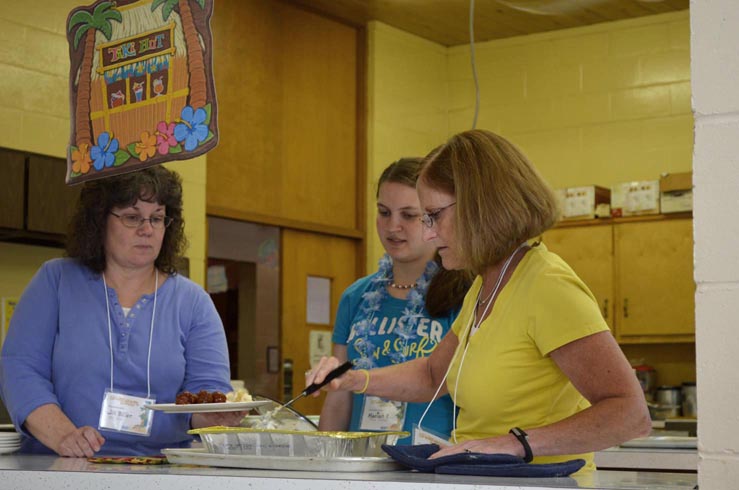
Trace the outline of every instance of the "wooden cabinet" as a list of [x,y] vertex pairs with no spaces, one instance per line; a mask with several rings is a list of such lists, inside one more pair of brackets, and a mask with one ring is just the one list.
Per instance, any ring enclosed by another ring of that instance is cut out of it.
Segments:
[[57,234],[61,235],[66,234],[68,224],[73,214],[80,191],[80,186],[69,186],[65,184],[66,161],[62,159],[31,155],[28,161],[28,206],[27,227],[28,231]]
[[647,342],[654,337],[678,341],[693,341],[695,328],[694,312],[695,308],[694,296],[692,219],[672,219],[661,221],[649,221],[614,224],[615,277],[617,282],[616,332],[620,342]]
[[0,162],[3,174],[3,190],[0,194],[0,240],[38,244],[48,246],[62,246],[69,222],[73,214],[80,191],[80,186],[71,187],[65,184],[66,160],[4,149],[0,149]]
[[550,251],[555,252],[567,262],[590,289],[598,301],[604,318],[612,330],[614,326],[613,315],[614,283],[613,278],[613,232],[611,226],[585,226],[581,227],[562,227],[551,229],[544,234],[544,242]]
[[0,167],[2,170],[3,189],[0,193],[0,228],[22,229],[24,225],[24,193],[25,171],[25,158],[22,153],[0,149]]
[[226,0],[219,3],[212,20],[215,42],[213,55],[218,74],[219,117],[221,138],[218,146],[208,154],[207,177],[207,211],[209,215],[358,238],[364,234],[364,117],[363,30],[285,3],[254,0]]
[[544,234],[543,240],[549,249],[562,257],[586,283],[596,297],[606,320],[620,343],[694,342],[694,300],[692,219],[688,216],[660,216],[564,223]]

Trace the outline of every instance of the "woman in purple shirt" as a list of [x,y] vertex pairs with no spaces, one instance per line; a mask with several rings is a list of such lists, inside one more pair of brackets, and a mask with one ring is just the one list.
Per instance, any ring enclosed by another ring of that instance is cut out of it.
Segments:
[[186,430],[198,427],[237,424],[244,413],[170,414],[151,411],[143,406],[152,403],[173,403],[179,391],[230,390],[228,352],[222,323],[208,294],[198,285],[176,273],[175,265],[186,244],[182,214],[182,185],[178,174],[158,165],[141,171],[89,182],[83,187],[70,230],[66,259],[51,260],[42,266],[24,292],[16,308],[0,358],[0,393],[15,425],[23,435],[22,453],[54,453],[71,457],[89,457],[96,453],[110,455],[157,455],[163,447],[186,447],[192,441]]

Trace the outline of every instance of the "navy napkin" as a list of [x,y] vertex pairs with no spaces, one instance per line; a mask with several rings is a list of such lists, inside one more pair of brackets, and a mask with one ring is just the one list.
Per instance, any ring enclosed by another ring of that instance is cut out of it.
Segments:
[[525,463],[522,458],[510,455],[467,452],[432,459],[427,458],[441,448],[435,444],[431,444],[404,446],[392,446],[383,444],[382,449],[396,461],[407,467],[421,472],[481,476],[520,477],[560,477],[569,475],[577,471],[585,465],[585,461],[581,458],[559,463],[539,464]]

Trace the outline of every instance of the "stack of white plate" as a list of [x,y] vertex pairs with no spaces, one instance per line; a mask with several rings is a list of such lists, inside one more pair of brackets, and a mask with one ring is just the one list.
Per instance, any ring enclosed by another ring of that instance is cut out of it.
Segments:
[[15,431],[12,425],[6,424],[0,424],[0,454],[8,454],[17,451],[21,445],[21,435]]

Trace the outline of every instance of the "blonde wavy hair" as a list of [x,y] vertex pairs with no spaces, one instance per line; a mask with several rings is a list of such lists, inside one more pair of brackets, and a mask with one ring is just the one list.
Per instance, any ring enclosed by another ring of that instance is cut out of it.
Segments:
[[457,134],[425,157],[419,180],[433,189],[455,196],[456,200],[455,212],[456,216],[455,229],[459,250],[466,268],[477,274],[502,261],[517,247],[526,240],[538,237],[558,220],[558,211],[554,193],[524,154],[514,145],[503,137],[486,130],[471,130]]

